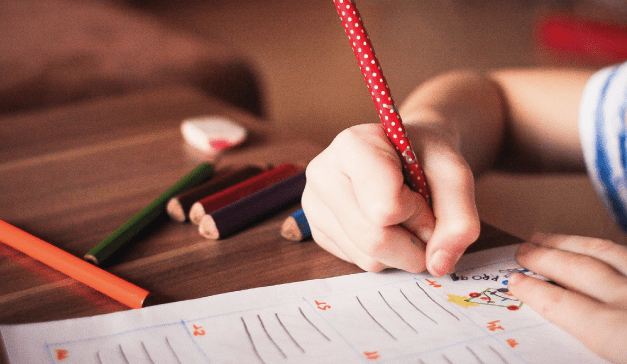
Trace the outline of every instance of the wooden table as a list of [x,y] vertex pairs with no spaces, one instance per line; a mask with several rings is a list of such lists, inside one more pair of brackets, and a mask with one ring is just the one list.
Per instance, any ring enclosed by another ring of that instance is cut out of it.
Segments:
[[[180,121],[188,117],[211,114],[225,115],[245,125],[252,134],[245,145],[224,155],[216,164],[218,170],[227,165],[307,161],[321,151],[321,147],[305,141],[284,141],[269,121],[259,120],[190,89],[170,88],[119,97],[101,99],[60,108],[2,117],[0,123],[0,218],[73,254],[80,257],[180,178],[208,157],[185,145],[179,130]],[[195,298],[236,290],[359,272],[358,268],[328,254],[312,242],[296,243],[280,238],[279,231],[282,222],[298,205],[226,239],[214,241],[200,237],[195,226],[169,221],[132,244],[124,254],[105,266],[107,270],[151,292],[156,304]],[[22,323],[71,318],[126,310],[125,306],[0,243],[0,324]],[[487,227],[476,249],[496,242],[509,243],[500,232]]]

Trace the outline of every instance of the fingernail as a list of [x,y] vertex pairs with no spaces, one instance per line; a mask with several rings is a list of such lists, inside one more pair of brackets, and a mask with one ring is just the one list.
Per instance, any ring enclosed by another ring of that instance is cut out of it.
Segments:
[[442,276],[453,267],[457,260],[454,255],[444,250],[437,250],[433,255],[430,261],[429,267],[429,271],[435,276]]
[[515,273],[508,277],[508,286],[513,285],[515,285],[521,282],[523,278],[522,275],[523,274]]

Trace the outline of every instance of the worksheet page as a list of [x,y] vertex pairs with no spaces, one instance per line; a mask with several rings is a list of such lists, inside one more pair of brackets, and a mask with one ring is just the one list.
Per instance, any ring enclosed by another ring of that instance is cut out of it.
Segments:
[[507,363],[605,363],[568,334],[544,319],[510,294],[507,288],[508,277],[514,272],[537,276],[517,265],[513,258],[516,245],[467,255],[458,263],[456,274],[435,278],[429,275],[392,271],[381,273],[366,273],[252,289],[140,309],[78,319],[32,324],[0,326],[0,330],[10,363],[261,363],[413,363],[418,364]]

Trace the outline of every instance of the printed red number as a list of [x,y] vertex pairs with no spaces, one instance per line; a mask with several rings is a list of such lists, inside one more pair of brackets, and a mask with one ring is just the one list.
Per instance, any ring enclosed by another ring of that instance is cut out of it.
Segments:
[[60,361],[67,359],[69,357],[69,353],[68,350],[62,349],[56,349],[55,352],[56,358],[59,362]]
[[378,351],[364,351],[363,353],[369,361],[370,360],[376,360],[380,358],[380,356],[378,353]]
[[438,281],[432,281],[428,279],[424,279],[429,283],[429,285],[435,288],[438,288],[442,286],[436,282]]
[[206,334],[206,333],[202,326],[193,325],[194,330],[193,335],[196,336],[202,336]]
[[509,345],[513,348],[517,346],[518,345],[520,344],[514,339],[508,339],[506,340]]
[[320,302],[316,300],[315,299],[315,303],[318,309],[322,310],[326,310],[331,308],[331,306],[327,304],[325,303],[327,302]]
[[502,327],[503,326],[497,325],[500,321],[501,320],[496,320],[488,323],[488,326],[487,326],[490,331],[502,330],[506,330]]

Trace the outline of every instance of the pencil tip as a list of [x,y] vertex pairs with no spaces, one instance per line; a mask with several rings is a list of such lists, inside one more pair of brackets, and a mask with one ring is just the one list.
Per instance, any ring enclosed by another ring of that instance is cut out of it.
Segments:
[[172,219],[179,222],[185,222],[186,218],[185,213],[183,207],[178,199],[176,198],[177,197],[170,199],[166,207],[166,210],[171,219]]
[[285,238],[292,241],[301,241],[303,237],[301,232],[296,221],[293,216],[289,216],[284,222],[281,228],[281,235]]
[[189,218],[192,223],[196,225],[200,225],[202,219],[205,215],[205,213],[204,208],[200,202],[196,202],[191,206],[189,214]]
[[210,215],[205,215],[202,219],[199,225],[199,234],[206,238],[215,240],[219,239],[220,235],[214,220]]
[[84,256],[84,260],[85,260],[97,266],[99,265],[98,259],[94,256],[90,254],[88,254]]

